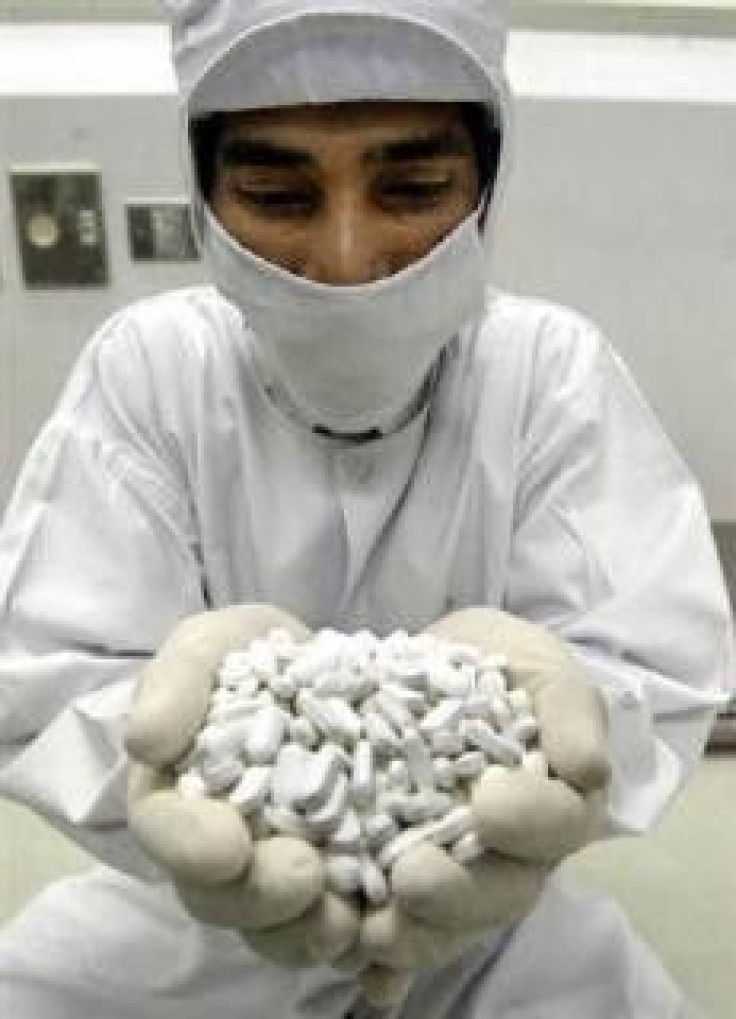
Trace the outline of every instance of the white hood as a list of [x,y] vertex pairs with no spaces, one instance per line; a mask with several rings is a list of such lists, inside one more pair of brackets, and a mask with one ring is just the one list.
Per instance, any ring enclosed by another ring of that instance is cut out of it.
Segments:
[[480,103],[490,110],[503,140],[493,199],[496,206],[507,174],[510,144],[510,99],[504,64],[508,23],[508,0],[243,0],[158,0],[171,17],[173,60],[179,86],[187,170],[192,177],[196,232],[202,237],[202,203],[191,168],[188,129],[191,120],[219,111],[363,100],[403,100]]
[[[255,352],[267,380],[304,422],[342,432],[392,427],[412,403],[442,349],[481,308],[492,239],[487,207],[470,217],[448,240],[415,264],[385,280],[362,287],[319,287],[261,260],[237,244],[208,213],[198,182],[190,140],[191,123],[214,112],[367,100],[480,103],[489,111],[503,141],[492,197],[495,212],[508,161],[510,99],[503,69],[508,15],[506,0],[187,0],[161,0],[172,16],[173,57],[180,88],[183,140],[194,214],[194,227],[215,283],[240,308],[253,333]],[[412,328],[403,328],[395,313],[399,307]]]

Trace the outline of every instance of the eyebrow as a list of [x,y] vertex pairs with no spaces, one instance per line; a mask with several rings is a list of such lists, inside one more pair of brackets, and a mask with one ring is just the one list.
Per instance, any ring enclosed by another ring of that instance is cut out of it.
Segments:
[[306,151],[276,144],[263,140],[254,140],[235,137],[223,143],[220,155],[220,162],[223,166],[232,167],[246,166],[276,168],[297,168],[309,165],[313,162],[311,155]]
[[[469,141],[453,127],[446,127],[429,133],[385,142],[365,151],[362,161],[367,164],[388,163],[401,163],[468,154],[472,151]],[[224,142],[220,155],[220,164],[227,167],[249,166],[259,168],[296,169],[314,165],[315,161],[311,152],[265,140],[236,137]]]
[[365,162],[405,162],[459,155],[464,156],[472,151],[469,140],[454,127],[445,127],[429,133],[387,142],[367,151],[364,156]]

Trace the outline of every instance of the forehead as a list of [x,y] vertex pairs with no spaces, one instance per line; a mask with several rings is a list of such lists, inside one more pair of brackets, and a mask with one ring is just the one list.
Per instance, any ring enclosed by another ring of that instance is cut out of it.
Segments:
[[335,137],[360,145],[369,145],[376,140],[387,137],[421,136],[446,130],[463,129],[464,125],[461,108],[458,103],[388,102],[366,102],[345,103],[283,107],[251,111],[238,111],[224,114],[223,137],[252,136],[265,137],[271,140],[298,142],[302,148],[318,149],[324,138]]

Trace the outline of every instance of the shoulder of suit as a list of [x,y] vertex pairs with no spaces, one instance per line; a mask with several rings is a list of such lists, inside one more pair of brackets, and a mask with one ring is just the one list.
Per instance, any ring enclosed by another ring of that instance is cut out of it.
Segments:
[[574,363],[577,369],[586,365],[591,368],[608,348],[608,344],[598,327],[583,314],[570,308],[546,299],[523,296],[489,289],[483,312],[467,343],[461,345],[466,350],[464,355],[474,362],[473,368],[482,374],[503,368],[533,372],[542,371],[569,370]]

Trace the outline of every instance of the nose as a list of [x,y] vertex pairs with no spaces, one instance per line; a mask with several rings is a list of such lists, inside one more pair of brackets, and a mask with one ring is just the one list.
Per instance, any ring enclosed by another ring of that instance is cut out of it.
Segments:
[[372,282],[389,274],[391,262],[390,254],[384,250],[383,240],[376,213],[364,207],[357,197],[346,195],[334,199],[328,205],[313,238],[308,262],[304,274],[313,281],[338,286],[355,286]]

